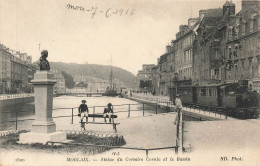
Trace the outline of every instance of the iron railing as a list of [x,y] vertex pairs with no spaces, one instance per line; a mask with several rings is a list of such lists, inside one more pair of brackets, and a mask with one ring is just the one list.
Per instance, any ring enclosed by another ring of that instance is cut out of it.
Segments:
[[1,94],[0,96],[0,100],[12,99],[17,98],[29,97],[35,95],[33,94],[27,93],[24,93],[20,94]]
[[[113,105],[114,112],[113,112],[114,114],[119,113],[123,113],[123,112],[127,113],[127,117],[131,117],[131,112],[141,112],[142,110],[142,116],[146,116],[145,115],[147,105],[149,107],[151,107],[151,104],[147,104],[141,103],[139,104],[127,104]],[[14,112],[2,112],[0,113],[7,114],[15,114],[12,120],[0,121],[0,124],[6,123],[10,123],[14,122],[15,130],[19,129],[18,122],[23,121],[29,121],[34,120],[34,118],[20,119],[19,118],[18,114],[21,113],[28,113],[28,111],[18,111],[18,110]],[[63,108],[55,108],[52,110],[71,110],[71,114],[69,115],[63,115],[51,117],[54,119],[59,118],[71,118],[71,124],[74,124],[74,119],[75,115],[77,118],[78,114],[78,107],[65,107]],[[91,113],[99,115],[103,115],[103,110],[101,113],[97,113],[97,111],[95,111],[99,108],[105,108],[108,106],[90,106],[92,107],[88,107],[89,111],[89,113]],[[155,114],[158,114],[158,110],[159,108],[157,103],[154,103],[153,102],[152,107],[155,107]],[[115,111],[117,110],[116,107],[121,107],[123,106],[126,108],[123,110]],[[92,117],[92,121],[95,122],[95,117]],[[139,106],[137,109],[133,108],[133,106]]]
[[175,149],[175,152],[178,153],[178,150],[179,146],[164,147],[156,148],[140,148],[134,147],[120,146],[116,146],[102,145],[88,144],[76,143],[72,143],[60,142],[48,141],[47,144],[48,146],[49,144],[53,147],[55,143],[58,144],[68,145],[72,145],[76,146],[74,145],[87,146],[95,147],[108,148],[115,148],[122,149],[135,150],[139,150],[146,151],[146,157],[148,157],[149,151],[160,150],[171,149]]

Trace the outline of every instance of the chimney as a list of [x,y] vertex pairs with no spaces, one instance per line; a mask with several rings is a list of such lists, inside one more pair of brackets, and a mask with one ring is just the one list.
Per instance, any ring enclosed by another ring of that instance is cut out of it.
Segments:
[[187,30],[189,28],[188,25],[180,25],[179,28],[179,32],[181,32]]
[[226,1],[226,2],[223,6],[223,15],[227,14],[226,13],[230,16],[231,15],[235,15],[235,4],[231,1]]
[[199,16],[200,20],[202,20],[206,13],[206,10],[200,10],[199,12]]
[[197,23],[198,19],[196,18],[192,18],[188,19],[188,26],[191,27],[195,25]]
[[166,47],[166,53],[170,53],[171,51],[171,47],[172,46],[168,45]]

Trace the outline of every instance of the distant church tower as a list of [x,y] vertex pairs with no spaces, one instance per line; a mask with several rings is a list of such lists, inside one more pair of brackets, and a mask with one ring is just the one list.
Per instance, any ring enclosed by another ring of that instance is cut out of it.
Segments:
[[227,12],[228,14],[229,15],[235,15],[235,4],[231,1],[226,1],[226,2],[223,6],[223,14],[224,16]]

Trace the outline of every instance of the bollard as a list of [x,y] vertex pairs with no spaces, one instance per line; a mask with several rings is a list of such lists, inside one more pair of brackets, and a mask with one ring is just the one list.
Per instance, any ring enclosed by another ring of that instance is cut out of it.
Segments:
[[17,110],[16,112],[16,131],[18,127],[17,120]]
[[73,107],[72,110],[72,119],[71,124],[73,124]]
[[144,102],[143,104],[143,117],[144,115]]
[[178,147],[177,143],[178,141],[176,139],[176,143],[175,154],[178,154]]
[[130,117],[130,103],[128,106],[128,117]]
[[[95,114],[95,105],[93,108],[93,114]],[[93,122],[95,122],[95,117],[93,115]]]
[[157,113],[157,102],[156,104],[156,115]]
[[146,149],[146,157],[148,157],[148,149]]

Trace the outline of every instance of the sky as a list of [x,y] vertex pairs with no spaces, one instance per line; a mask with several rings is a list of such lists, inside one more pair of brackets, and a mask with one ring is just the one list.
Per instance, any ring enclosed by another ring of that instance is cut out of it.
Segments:
[[[26,53],[32,56],[34,62],[40,57],[40,51],[45,49],[49,51],[48,61],[70,63],[111,65],[122,68],[136,74],[142,68],[142,64],[156,64],[159,57],[166,52],[166,44],[170,44],[171,40],[175,39],[175,35],[178,31],[179,25],[188,23],[188,19],[192,17],[198,17],[200,10],[205,9],[222,7],[226,0],[208,0],[206,1],[192,0],[102,0],[0,0],[0,42],[11,49]],[[241,0],[234,0],[232,1],[236,6],[236,13],[241,9]],[[79,6],[78,10],[68,9],[68,5]]]

